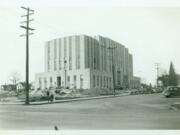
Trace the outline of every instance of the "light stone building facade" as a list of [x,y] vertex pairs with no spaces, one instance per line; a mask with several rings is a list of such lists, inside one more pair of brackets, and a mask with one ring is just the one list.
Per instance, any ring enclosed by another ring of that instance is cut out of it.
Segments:
[[[36,74],[35,79],[35,85],[36,89],[44,89],[52,87],[60,88],[61,87],[83,89],[113,89],[113,80],[116,87],[120,87],[127,88],[134,87],[133,82],[134,79],[133,74],[133,56],[129,53],[128,48],[113,40],[105,37],[100,36],[96,36],[92,37],[85,35],[77,35],[73,36],[70,36],[51,40],[45,43],[45,72]],[[113,75],[113,66],[114,64],[114,78]]]

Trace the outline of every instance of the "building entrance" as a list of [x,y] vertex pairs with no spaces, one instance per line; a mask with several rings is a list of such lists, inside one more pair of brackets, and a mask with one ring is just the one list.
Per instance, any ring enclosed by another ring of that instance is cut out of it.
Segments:
[[58,88],[61,87],[61,77],[59,75],[57,78],[57,86]]

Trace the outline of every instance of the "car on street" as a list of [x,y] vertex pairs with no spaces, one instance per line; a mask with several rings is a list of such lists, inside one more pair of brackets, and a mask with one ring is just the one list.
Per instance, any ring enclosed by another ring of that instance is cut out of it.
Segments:
[[171,97],[180,97],[180,87],[178,86],[168,86],[163,92],[162,94],[166,97],[168,98]]
[[152,91],[154,93],[162,93],[164,89],[165,88],[159,87],[155,88],[153,88]]

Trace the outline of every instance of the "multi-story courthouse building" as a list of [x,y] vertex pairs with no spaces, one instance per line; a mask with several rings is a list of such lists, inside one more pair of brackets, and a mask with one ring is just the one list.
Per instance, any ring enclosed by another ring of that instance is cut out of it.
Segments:
[[52,87],[56,87],[60,88],[61,87],[83,89],[91,89],[95,88],[100,89],[110,89],[114,87],[119,87],[126,88],[135,87],[139,85],[134,86],[133,79],[134,81],[133,74],[133,59],[132,54],[129,53],[128,48],[113,40],[105,37],[100,36],[96,36],[92,37],[84,35],[77,35],[75,36],[70,36],[51,40],[45,43],[45,72],[36,74],[35,78],[36,80],[36,89],[44,89]]

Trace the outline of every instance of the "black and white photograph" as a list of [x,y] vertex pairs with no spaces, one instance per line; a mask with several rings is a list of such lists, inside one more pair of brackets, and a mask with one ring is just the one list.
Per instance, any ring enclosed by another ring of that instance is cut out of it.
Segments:
[[0,131],[5,135],[5,132],[18,131],[50,131],[62,134],[67,131],[88,131],[83,134],[93,131],[97,133],[101,131],[107,134],[111,134],[123,131],[162,131],[161,134],[166,131],[176,131],[177,135],[180,128],[180,2],[176,0],[84,0],[0,0],[0,99]]

